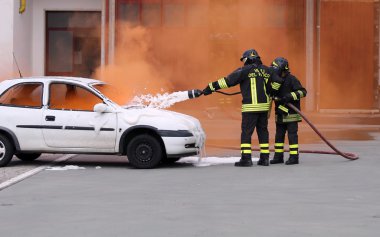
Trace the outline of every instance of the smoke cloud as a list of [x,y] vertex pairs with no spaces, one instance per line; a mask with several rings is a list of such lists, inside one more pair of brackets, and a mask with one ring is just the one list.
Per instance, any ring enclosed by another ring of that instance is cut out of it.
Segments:
[[[289,13],[296,7],[289,9],[284,4],[274,3],[262,0],[252,1],[208,0],[198,2],[189,8],[186,20],[174,26],[151,27],[135,26],[122,21],[117,21],[117,30],[114,63],[105,66],[97,69],[94,77],[115,85],[124,92],[115,99],[119,104],[127,104],[134,96],[170,92],[194,89],[203,89],[210,82],[227,75],[242,65],[239,59],[242,53],[247,49],[253,48],[257,50],[265,64],[270,64],[275,57],[282,56],[289,59],[292,71],[303,80],[304,68],[304,23],[302,14],[295,15]],[[210,96],[203,96],[199,98],[175,104],[171,109],[193,115],[200,119],[208,135],[208,143],[221,142],[220,138],[228,135],[230,144],[238,144],[240,136],[241,96],[225,96],[215,93]],[[229,127],[229,131],[220,129],[215,122],[210,123],[209,120],[221,121],[218,126]],[[240,91],[237,86],[224,91],[229,92]],[[232,120],[236,120],[236,126],[224,126]],[[289,18],[294,22],[292,28],[286,27]]]

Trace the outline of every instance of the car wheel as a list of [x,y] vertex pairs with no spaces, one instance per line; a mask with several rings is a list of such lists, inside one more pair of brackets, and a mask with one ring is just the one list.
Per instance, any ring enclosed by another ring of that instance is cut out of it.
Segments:
[[33,161],[41,156],[41,153],[18,153],[20,154],[16,154],[16,157],[23,161]]
[[154,137],[150,135],[146,134],[141,134],[133,138],[129,143],[127,149],[127,156],[129,161],[131,165],[137,168],[141,168],[145,169],[148,168],[152,168],[158,165],[162,158],[162,149],[161,145],[158,140]]
[[180,157],[176,158],[168,158],[162,159],[162,163],[165,164],[172,164],[176,162],[180,159],[182,158]]
[[0,135],[0,167],[5,167],[11,160],[14,154],[14,148],[12,144],[6,136]]

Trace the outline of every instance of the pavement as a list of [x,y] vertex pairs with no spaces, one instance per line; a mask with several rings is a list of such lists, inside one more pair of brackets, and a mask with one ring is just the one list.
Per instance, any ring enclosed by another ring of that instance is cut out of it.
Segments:
[[[266,167],[237,168],[229,164],[200,167],[185,163],[178,163],[149,170],[140,170],[131,168],[124,157],[79,155],[57,165],[75,165],[86,169],[55,171],[44,170],[18,183],[0,191],[0,236],[150,236],[296,236],[377,236],[380,229],[380,186],[378,180],[380,175],[379,160],[380,151],[378,148],[380,133],[373,133],[374,140],[362,141],[335,141],[336,145],[344,151],[360,154],[360,160],[350,161],[337,156],[314,154],[303,154],[301,164],[293,166],[273,165]],[[304,149],[324,149],[323,144],[306,144]]]

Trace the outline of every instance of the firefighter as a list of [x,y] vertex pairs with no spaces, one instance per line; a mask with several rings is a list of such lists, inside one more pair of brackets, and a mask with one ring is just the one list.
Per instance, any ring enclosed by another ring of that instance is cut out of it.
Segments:
[[281,85],[281,78],[272,72],[269,67],[264,66],[256,50],[250,49],[244,52],[240,60],[244,63],[244,66],[234,71],[226,77],[223,77],[216,81],[209,83],[207,87],[203,90],[203,95],[209,95],[217,90],[231,87],[240,84],[240,89],[242,96],[242,111],[241,134],[241,157],[240,161],[235,163],[235,166],[242,167],[249,167],[253,165],[251,157],[252,150],[251,147],[251,138],[255,128],[256,128],[259,141],[260,151],[260,158],[257,165],[268,166],[269,164],[269,144],[268,121],[268,113],[271,101],[271,96],[275,95]]
[[298,141],[298,124],[301,120],[301,116],[293,110],[287,106],[287,103],[291,103],[300,110],[300,99],[306,96],[307,92],[296,77],[290,73],[289,68],[288,60],[282,57],[278,57],[272,62],[271,67],[276,74],[283,78],[283,82],[275,99],[275,120],[276,124],[275,145],[275,153],[273,158],[269,163],[272,164],[284,163],[284,141],[286,132],[288,133],[289,151],[289,157],[285,164],[288,165],[299,164]]

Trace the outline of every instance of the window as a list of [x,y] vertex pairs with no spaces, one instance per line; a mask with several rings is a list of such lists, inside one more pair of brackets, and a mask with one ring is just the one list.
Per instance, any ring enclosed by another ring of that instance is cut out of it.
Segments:
[[141,17],[142,25],[145,26],[150,27],[154,27],[161,26],[161,6],[160,2],[154,2],[143,2],[141,8]]
[[58,83],[54,83],[50,85],[49,102],[49,109],[69,110],[88,111],[93,111],[94,105],[103,102],[102,99],[97,96],[90,91],[82,87],[70,84]]
[[284,28],[286,23],[287,23],[286,18],[286,6],[284,1],[257,1],[259,2],[250,1],[244,0],[246,1],[240,1],[238,7],[239,13],[238,17],[241,27],[249,28],[253,27],[260,28],[272,27],[277,28]]
[[139,4],[137,1],[129,1],[131,2],[126,2],[122,4],[121,5],[120,3],[118,15],[121,17],[119,19],[125,22],[127,22],[134,26],[140,23],[139,9],[140,5]]
[[163,18],[163,24],[164,26],[173,27],[183,27],[185,24],[185,8],[183,4],[181,3],[175,3],[177,2],[171,3],[170,2],[163,5],[163,13],[164,17]]
[[167,27],[171,28],[180,27],[199,27],[206,26],[207,22],[208,5],[200,1],[168,0],[117,0],[117,19],[129,23],[134,26],[139,25],[152,28],[157,27]]
[[46,14],[46,57],[45,74],[48,75],[71,76],[90,77],[100,65],[100,56],[101,52],[100,45],[100,36],[101,14],[100,12],[75,11],[48,11]]
[[0,105],[5,105],[23,107],[42,108],[42,101],[43,87],[42,83],[24,83],[22,84],[18,84],[13,86],[0,96]]
[[126,96],[126,93],[120,88],[114,85],[106,84],[99,84],[91,86],[102,94],[106,96],[106,97],[119,104],[125,104],[129,101],[127,101],[128,96]]

